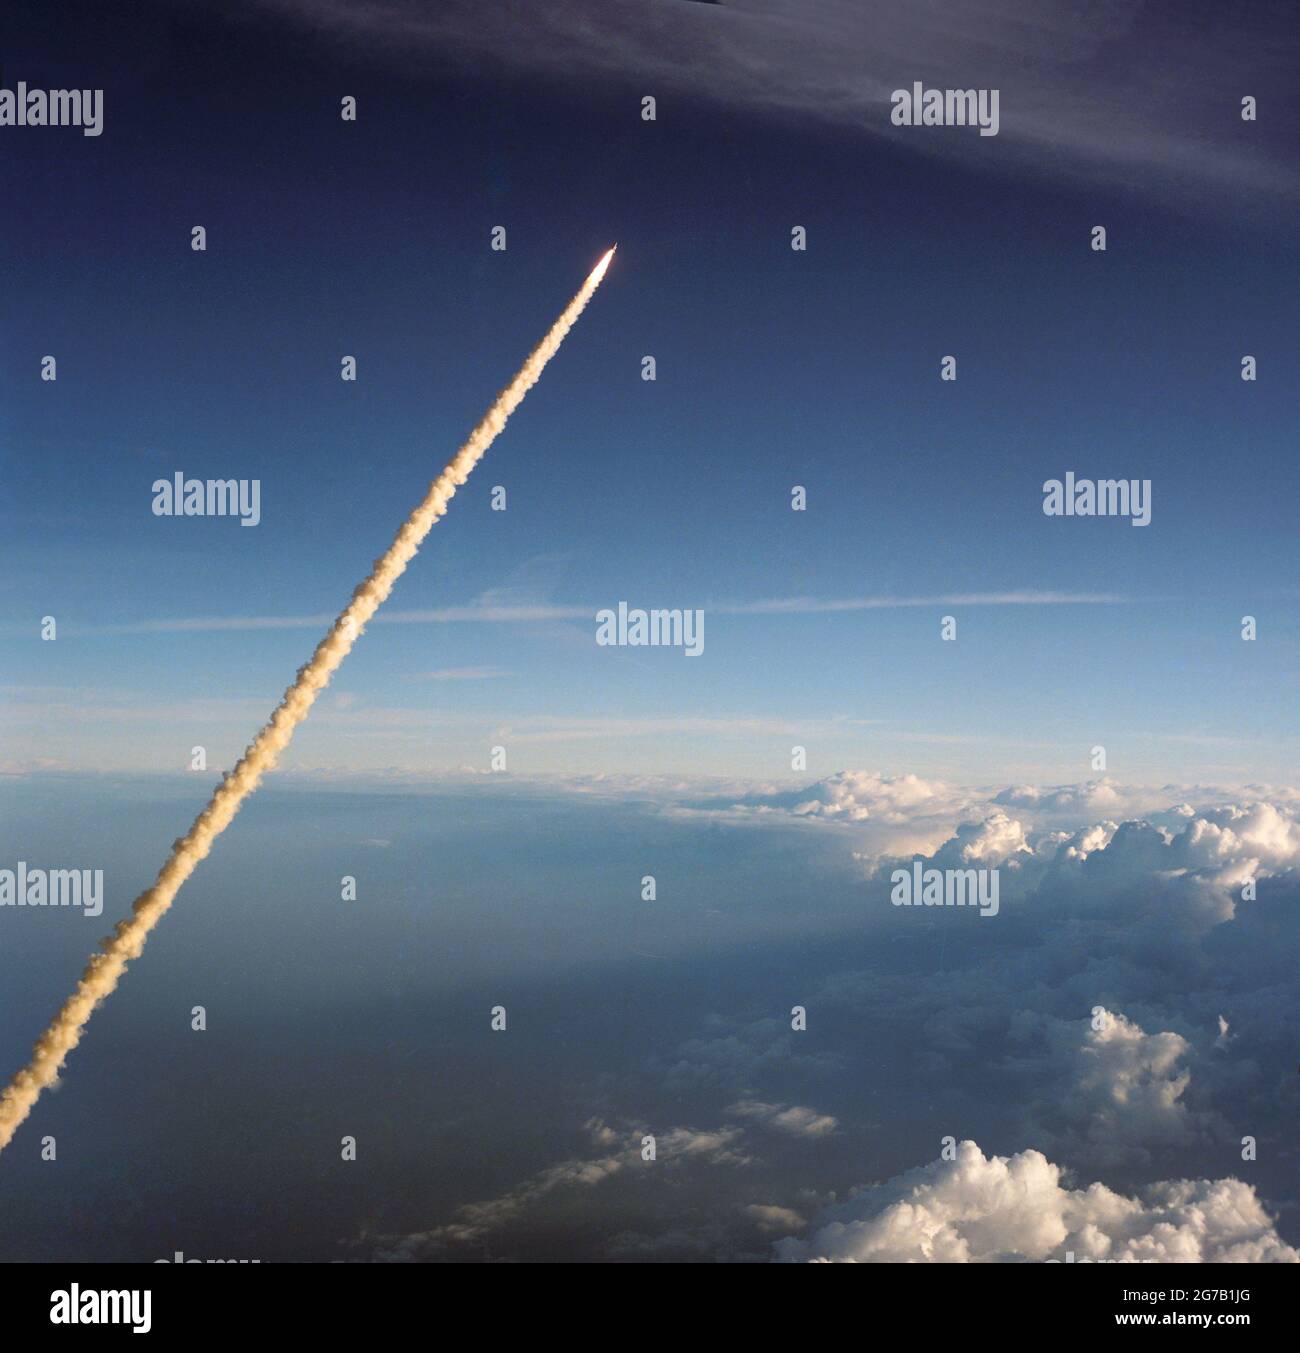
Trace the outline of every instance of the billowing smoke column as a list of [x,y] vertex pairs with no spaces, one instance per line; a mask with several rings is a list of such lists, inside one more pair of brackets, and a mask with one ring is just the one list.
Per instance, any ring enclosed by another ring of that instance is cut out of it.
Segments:
[[176,842],[154,885],[135,901],[130,919],[122,921],[90,960],[76,989],[36,1044],[31,1062],[16,1074],[0,1099],[0,1150],[6,1147],[43,1090],[55,1082],[69,1052],[76,1047],[95,1006],[113,992],[130,961],[140,956],[148,936],[171,905],[177,893],[289,743],[295,731],[409,563],[435,522],[537,380],[586,306],[606,272],[613,255],[613,247],[601,259],[584,284],[427,493],[353,597],[234,769],[228,773],[186,835]]

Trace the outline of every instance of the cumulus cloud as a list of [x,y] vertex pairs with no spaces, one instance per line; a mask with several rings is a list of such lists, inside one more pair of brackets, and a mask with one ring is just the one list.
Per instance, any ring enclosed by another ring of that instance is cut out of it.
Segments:
[[[1095,916],[1121,909],[1133,920],[1170,926],[1175,934],[1200,934],[1234,916],[1246,883],[1294,869],[1300,861],[1300,824],[1294,802],[1217,803],[1197,810],[1164,794],[1165,807],[1143,816],[1117,820],[1109,816],[1066,831],[1043,824],[1039,814],[1081,816],[1140,796],[1103,781],[1047,790],[1019,787],[998,792],[982,803],[946,793],[941,785],[927,784],[910,797],[930,831],[944,823],[942,839],[928,848],[902,847],[909,837],[906,813],[894,813],[901,830],[857,855],[870,881],[882,882],[900,858],[921,858],[937,868],[994,867],[1001,869],[1004,908],[1008,887],[1025,902],[1059,911],[1087,906]],[[800,816],[822,816],[868,825],[874,820],[870,787],[859,796],[860,787],[874,778],[843,773],[820,782],[795,803],[785,795],[787,811]]]
[[1256,802],[1243,806],[1231,804],[1208,810],[1193,819],[1178,839],[1179,858],[1184,867],[1206,869],[1243,862],[1259,863],[1269,869],[1279,869],[1295,863],[1300,856],[1300,828],[1293,814],[1266,802]]
[[1070,786],[1047,788],[1028,786],[1009,787],[995,797],[994,802],[1001,805],[1049,810],[1077,814],[1083,812],[1113,812],[1123,809],[1123,799],[1116,787],[1103,779]]
[[861,821],[875,815],[902,822],[921,806],[930,803],[942,792],[943,786],[910,774],[894,777],[862,772],[843,771],[817,782],[803,795],[795,793],[789,810],[795,814]]
[[[931,855],[963,826],[991,821],[1018,825],[1034,849],[1065,843],[1082,830],[1090,850],[1107,843],[1119,824],[1141,822],[1174,838],[1199,821],[1201,825],[1181,844],[1187,858],[1169,861],[1168,867],[1203,867],[1254,858],[1265,866],[1278,867],[1297,858],[1297,797],[1286,787],[1250,786],[1125,785],[1103,777],[1069,785],[961,786],[915,776],[843,770],[807,785],[780,789],[771,786],[731,797],[725,810],[714,804],[712,812],[735,819],[750,815],[769,825],[774,818],[853,831],[857,856],[868,869],[890,856]],[[1105,830],[1104,840],[1096,841],[1097,830]]]
[[972,865],[991,867],[1017,862],[1017,856],[1033,854],[1027,842],[1023,825],[998,810],[980,821],[960,824],[951,838],[932,857],[936,867],[958,867]]
[[857,1194],[814,1218],[807,1239],[785,1238],[775,1243],[776,1258],[788,1262],[839,1262],[976,1263],[1063,1260],[1072,1252],[1076,1262],[1300,1262],[1300,1253],[1280,1239],[1252,1187],[1236,1179],[1167,1181],[1152,1185],[1139,1197],[1126,1197],[1097,1182],[1081,1190],[1063,1187],[1061,1169],[1033,1149],[1009,1157],[985,1156],[974,1141],[962,1141],[951,1160],[942,1159]]
[[1185,1126],[1185,1109],[1179,1101],[1189,1082],[1189,1075],[1179,1067],[1189,1048],[1187,1041],[1174,1032],[1149,1034],[1123,1016],[1099,1009],[1078,1052],[1074,1092],[1081,1106],[1103,1133],[1114,1134],[1136,1128],[1144,1140],[1179,1134]]
[[[1277,1124],[1300,1106],[1287,1030],[1300,1013],[1288,952],[1293,954],[1300,893],[1299,814],[1294,795],[1166,786],[1155,792],[1092,780],[1082,785],[995,790],[964,808],[938,844],[909,855],[862,851],[861,925],[875,948],[854,966],[826,973],[807,1001],[821,1028],[829,1010],[850,1009],[856,1022],[908,1047],[909,1069],[925,1083],[924,1107],[1015,1147],[1031,1142],[1066,1167],[1130,1192],[1166,1172],[1220,1171],[1239,1158],[1246,1135],[1268,1133],[1268,1158],[1251,1164],[1252,1180],[1269,1200],[1293,1197],[1294,1151]],[[890,873],[912,857],[940,868],[991,867],[1001,872],[1001,911],[986,924],[970,927],[963,913],[891,907]],[[824,1109],[849,1122],[842,1099],[822,1094]],[[1106,815],[1117,804],[1145,803],[1140,816]],[[934,786],[921,815],[948,799],[943,786]],[[866,833],[874,820],[868,816],[847,830]]]
[[1071,1162],[1097,1168],[1142,1166],[1198,1135],[1208,1138],[1218,1127],[1217,1117],[1203,1110],[1199,1119],[1193,1116],[1184,1097],[1193,1077],[1189,1064],[1196,1052],[1188,1039],[1173,1031],[1147,1033],[1136,1021],[1098,1006],[1088,1020],[1068,1021],[1024,1014],[1016,1017],[1012,1040],[1032,1045],[1034,1051],[1008,1058],[1004,1064],[1022,1075],[1034,1088],[1025,1101],[1025,1124],[1032,1138],[1065,1154]]

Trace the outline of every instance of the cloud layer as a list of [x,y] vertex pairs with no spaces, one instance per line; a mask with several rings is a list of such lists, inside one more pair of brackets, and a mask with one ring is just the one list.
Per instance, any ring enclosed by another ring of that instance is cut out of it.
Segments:
[[1042,1261],[1140,1263],[1300,1263],[1300,1253],[1280,1240],[1251,1187],[1235,1179],[1161,1182],[1150,1187],[1141,1199],[1122,1196],[1099,1183],[1077,1191],[1062,1186],[1060,1168],[1032,1149],[1011,1157],[985,1156],[973,1141],[962,1141],[952,1159],[935,1162],[861,1194],[815,1218],[807,1240],[787,1238],[775,1243],[781,1261],[836,1262],[966,1263]]
[[[555,1125],[555,1161],[485,1202],[467,1203],[426,1230],[385,1238],[375,1252],[396,1259],[442,1258],[490,1245],[493,1253],[527,1255],[544,1242],[601,1258],[738,1259],[780,1259],[936,1262],[1114,1261],[1295,1262],[1299,1204],[1291,1123],[1300,1104],[1290,1032],[1300,1015],[1292,958],[1300,922],[1300,799],[1287,788],[1134,787],[1103,778],[1073,785],[964,787],[907,774],[847,771],[790,789],[715,786],[710,796],[688,801],[679,786],[641,784],[631,797],[617,787],[573,786],[592,812],[620,814],[640,873],[667,859],[658,899],[637,921],[636,969],[618,968],[617,1000],[639,1008],[635,1056],[622,1033],[615,1073],[600,1050],[566,1088],[589,1149],[572,1150],[573,1120]],[[894,907],[889,874],[915,855],[928,867],[1000,871],[1001,909],[986,921],[962,909]],[[654,1163],[639,1154],[645,1132],[658,1139]],[[934,1161],[942,1141],[962,1148]],[[866,1179],[890,1182],[845,1194]]]

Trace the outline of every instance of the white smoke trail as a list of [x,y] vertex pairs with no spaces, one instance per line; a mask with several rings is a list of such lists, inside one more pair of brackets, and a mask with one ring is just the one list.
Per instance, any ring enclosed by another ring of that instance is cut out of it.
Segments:
[[90,960],[77,987],[36,1044],[31,1062],[14,1076],[0,1100],[0,1150],[6,1147],[44,1089],[55,1082],[69,1052],[76,1047],[95,1007],[114,991],[129,962],[140,956],[148,936],[171,905],[176,894],[289,743],[294,732],[418,550],[426,535],[537,380],[598,287],[614,254],[611,248],[510,382],[398,532],[394,542],[380,559],[283,697],[281,703],[232,771],[227,774],[186,835],[176,842],[154,885],[135,901],[130,919],[123,920]]

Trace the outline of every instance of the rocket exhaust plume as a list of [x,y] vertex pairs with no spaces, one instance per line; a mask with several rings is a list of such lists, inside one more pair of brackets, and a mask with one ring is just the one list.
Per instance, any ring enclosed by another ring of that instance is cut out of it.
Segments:
[[497,399],[397,533],[393,543],[354,592],[353,597],[233,770],[227,773],[186,835],[175,843],[154,884],[135,901],[130,918],[120,922],[90,960],[77,987],[36,1044],[31,1062],[15,1075],[0,1099],[0,1150],[6,1147],[44,1089],[56,1081],[67,1055],[76,1047],[95,1007],[114,991],[129,962],[140,956],[148,936],[171,905],[177,893],[289,743],[295,731],[418,550],[421,543],[539,377],[586,306],[603,277],[614,254],[612,247],[601,259],[572,300]]

